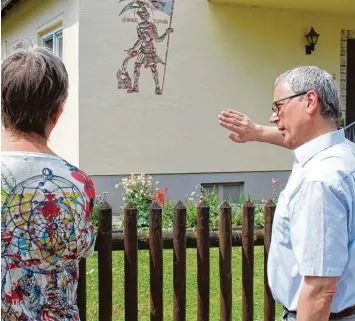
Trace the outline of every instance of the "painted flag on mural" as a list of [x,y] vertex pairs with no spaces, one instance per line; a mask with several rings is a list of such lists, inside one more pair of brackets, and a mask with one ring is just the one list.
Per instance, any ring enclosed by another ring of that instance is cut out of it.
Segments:
[[156,10],[158,10],[170,16],[174,15],[173,14],[174,6],[174,0],[150,0],[150,1]]
[[[145,6],[153,10],[157,10],[162,12],[172,17],[174,8],[174,0],[134,0],[129,3],[121,10],[120,15],[129,10],[141,8],[139,7],[145,7]],[[123,2],[127,0],[125,0],[119,0],[119,2]]]

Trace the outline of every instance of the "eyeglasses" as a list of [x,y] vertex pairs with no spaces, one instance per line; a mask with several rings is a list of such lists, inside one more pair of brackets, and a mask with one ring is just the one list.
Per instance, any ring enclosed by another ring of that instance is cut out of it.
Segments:
[[304,92],[303,92],[286,97],[275,101],[272,104],[272,108],[273,114],[274,112],[277,117],[279,115],[280,109],[278,104],[280,103],[278,102],[284,101],[288,99],[292,99],[306,94],[308,91]]

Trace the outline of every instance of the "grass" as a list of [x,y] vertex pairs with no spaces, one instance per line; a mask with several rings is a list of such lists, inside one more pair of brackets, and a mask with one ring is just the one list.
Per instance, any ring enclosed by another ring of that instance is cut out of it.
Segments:
[[[139,321],[150,321],[149,268],[149,251],[139,251],[138,258],[138,287]],[[124,264],[123,251],[113,252],[113,321],[124,320]],[[197,319],[197,258],[196,249],[187,249],[187,268],[186,272],[187,292],[187,312],[186,317],[187,321],[192,321]],[[97,254],[96,252],[93,257],[87,260],[87,295],[88,299],[87,316],[89,321],[98,321],[98,277]],[[241,247],[234,247],[232,253],[232,288],[233,294],[232,313],[232,319],[237,321],[241,320],[241,304],[242,292],[241,273],[242,269],[241,262]],[[263,247],[255,247],[254,288],[254,320],[263,320],[263,296],[264,294],[263,283],[264,276]],[[210,321],[219,320],[219,255],[218,248],[211,248],[210,267]],[[172,250],[164,250],[164,320],[167,321],[173,320],[173,254]],[[281,320],[281,307],[277,304],[276,311],[276,320]]]

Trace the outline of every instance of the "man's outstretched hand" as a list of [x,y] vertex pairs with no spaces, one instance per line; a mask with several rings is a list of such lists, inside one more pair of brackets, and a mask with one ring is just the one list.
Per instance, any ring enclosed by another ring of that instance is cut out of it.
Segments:
[[259,125],[255,123],[247,116],[240,112],[230,109],[226,111],[222,111],[218,117],[220,125],[231,131],[229,137],[233,142],[242,143],[254,141],[263,142],[279,146],[289,148],[285,144],[283,136],[276,126],[265,126]]
[[228,137],[233,141],[239,143],[243,143],[251,141],[256,141],[260,140],[261,127],[253,122],[249,117],[237,111],[230,109],[226,111],[222,111],[218,117],[219,121],[219,124],[232,132]]

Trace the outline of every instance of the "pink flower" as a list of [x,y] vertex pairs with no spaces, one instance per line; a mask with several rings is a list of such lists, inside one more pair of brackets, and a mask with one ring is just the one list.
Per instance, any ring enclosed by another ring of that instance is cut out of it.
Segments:
[[261,200],[262,204],[267,204],[268,202],[269,201],[263,199]]
[[278,181],[278,179],[276,178],[272,178],[272,184],[276,184]]

